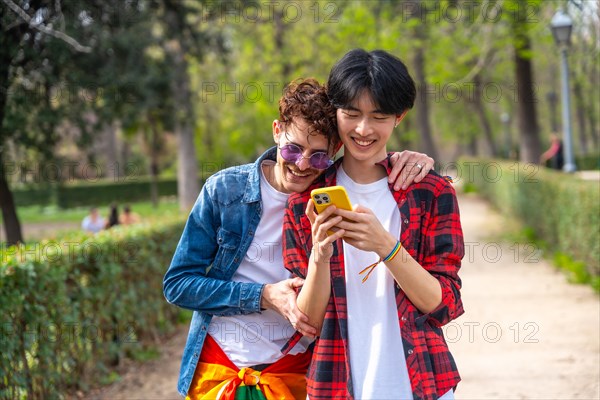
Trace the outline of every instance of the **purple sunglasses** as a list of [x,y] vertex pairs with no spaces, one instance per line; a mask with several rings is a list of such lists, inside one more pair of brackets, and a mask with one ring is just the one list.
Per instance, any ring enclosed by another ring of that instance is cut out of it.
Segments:
[[318,151],[310,155],[310,157],[303,157],[303,150],[298,146],[294,144],[286,144],[286,145],[279,147],[281,156],[285,161],[293,163],[297,165],[304,158],[308,158],[310,166],[313,168],[321,170],[326,169],[334,163],[329,157],[327,153],[323,151]]

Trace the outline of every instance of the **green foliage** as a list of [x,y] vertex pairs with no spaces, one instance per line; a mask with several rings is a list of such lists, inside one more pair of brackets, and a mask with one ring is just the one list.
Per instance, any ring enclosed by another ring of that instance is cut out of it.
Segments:
[[3,248],[0,266],[0,334],[2,353],[0,360],[0,398],[64,398],[68,392],[76,389],[85,390],[101,381],[113,381],[119,377],[111,370],[124,355],[137,353],[139,357],[153,357],[147,345],[157,338],[170,332],[178,320],[179,312],[165,301],[162,295],[162,278],[171,258],[183,225],[182,219],[153,226],[141,225],[128,228],[118,227],[93,236],[77,234],[54,241],[47,241],[19,247]]
[[38,205],[44,205],[51,204],[54,198],[53,193],[55,193],[55,188],[51,186],[45,186],[47,187],[39,188],[17,189],[12,191],[14,202],[20,207],[24,207]]
[[600,154],[592,154],[588,155],[582,155],[575,157],[575,163],[579,171],[580,170],[600,170]]
[[[57,188],[57,205],[64,209],[81,206],[94,206],[116,202],[122,203],[145,200],[150,198],[150,180],[146,179],[135,179],[130,182],[115,182],[103,184],[82,184],[61,186]],[[177,194],[177,181],[173,179],[164,179],[157,182],[159,196],[171,196]]]
[[572,273],[577,281],[586,280],[584,272],[595,277],[600,276],[600,215],[597,208],[600,203],[600,195],[597,182],[580,180],[572,175],[541,168],[537,165],[479,159],[462,159],[460,164],[461,178],[465,184],[473,184],[481,194],[489,200],[507,216],[516,217],[533,231],[526,234],[533,240],[546,242],[551,252],[568,255],[570,261],[565,261],[564,256],[560,255],[556,259]]
[[474,184],[469,182],[469,183],[464,184],[462,189],[464,193],[477,193],[477,188]]
[[[96,206],[108,204],[112,202],[125,203],[146,200],[150,198],[150,180],[146,178],[124,179],[124,182],[106,181],[94,183],[79,183],[64,185],[49,185],[45,188],[17,189],[13,191],[15,201],[19,206],[44,205],[55,204],[62,209],[85,206]],[[159,196],[177,196],[177,179],[160,179],[157,184]]]
[[579,261],[575,261],[567,254],[560,252],[556,252],[553,257],[555,265],[569,274],[568,278],[571,283],[584,284],[591,284],[592,278],[591,274],[587,271],[585,263]]

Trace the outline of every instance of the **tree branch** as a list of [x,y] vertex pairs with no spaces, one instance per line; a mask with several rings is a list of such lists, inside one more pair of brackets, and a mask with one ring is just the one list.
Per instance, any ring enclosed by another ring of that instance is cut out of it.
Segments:
[[57,31],[45,25],[32,23],[32,19],[26,12],[13,2],[10,0],[2,0],[9,8],[32,27],[43,33],[61,40],[72,46],[75,50],[79,52],[90,53],[92,50],[92,48],[88,46],[84,46],[80,44],[73,38],[69,36],[63,32]]

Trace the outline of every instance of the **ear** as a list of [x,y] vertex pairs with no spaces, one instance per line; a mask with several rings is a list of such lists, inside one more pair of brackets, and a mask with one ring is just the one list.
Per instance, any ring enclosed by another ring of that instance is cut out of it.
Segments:
[[406,115],[408,111],[408,109],[407,109],[401,114],[396,116],[395,125],[394,127],[398,127],[396,126],[403,120]]
[[279,144],[279,141],[282,130],[281,127],[281,123],[278,121],[280,120],[274,120],[272,124],[273,138],[275,143]]

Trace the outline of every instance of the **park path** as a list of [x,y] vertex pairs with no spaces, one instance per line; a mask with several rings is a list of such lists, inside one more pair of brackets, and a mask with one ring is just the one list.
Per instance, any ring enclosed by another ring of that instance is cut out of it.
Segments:
[[[497,238],[516,224],[496,213],[490,206],[476,195],[458,195],[467,253],[461,271],[463,283],[462,295],[466,313],[445,327],[446,338],[458,364],[463,380],[459,385],[456,394],[457,400],[494,399],[600,399],[600,299],[589,287],[569,284],[563,274],[557,271],[531,246],[517,246],[513,243],[500,242]],[[160,358],[132,369],[120,381],[92,398],[99,400],[136,399],[178,399],[176,384],[181,354],[187,333],[187,326],[182,326],[173,338],[162,346],[163,353]]]

